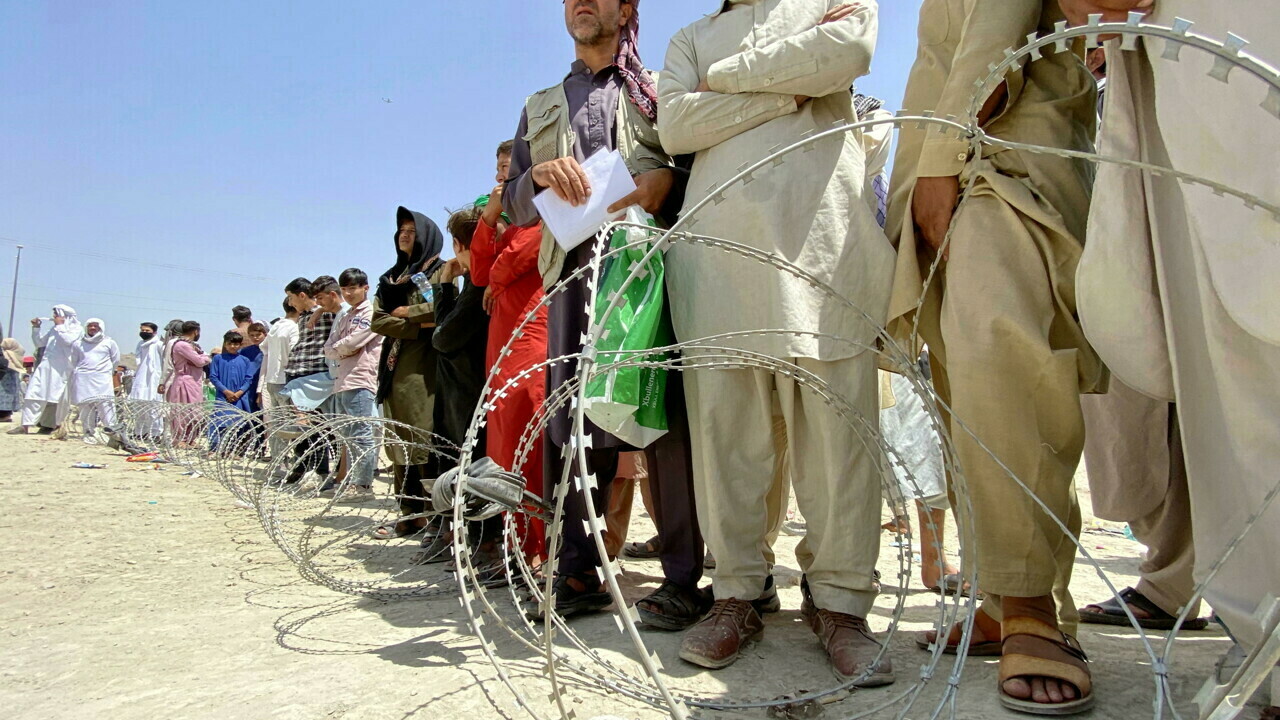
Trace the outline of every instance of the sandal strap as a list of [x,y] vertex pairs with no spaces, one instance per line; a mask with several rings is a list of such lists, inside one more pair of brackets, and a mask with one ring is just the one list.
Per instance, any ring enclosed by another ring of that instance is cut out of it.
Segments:
[[1025,617],[1006,617],[1002,623],[1003,636],[999,680],[1002,685],[1006,680],[1023,677],[1043,677],[1056,679],[1072,684],[1079,692],[1081,697],[1090,696],[1092,689],[1091,675],[1088,669],[1088,659],[1076,639],[1037,619]]
[[[1140,609],[1146,613],[1151,620],[1175,620],[1175,616],[1171,615],[1156,605],[1148,598],[1134,588],[1126,588],[1119,594],[1121,599],[1127,604]],[[1116,610],[1123,612],[1117,605]],[[1116,598],[1112,598],[1113,603]]]

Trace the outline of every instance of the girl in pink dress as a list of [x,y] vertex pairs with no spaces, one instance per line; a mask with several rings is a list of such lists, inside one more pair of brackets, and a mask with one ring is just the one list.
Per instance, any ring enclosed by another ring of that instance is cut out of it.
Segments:
[[[172,347],[173,372],[165,393],[165,400],[170,403],[199,405],[203,400],[202,386],[204,377],[204,369],[211,362],[211,358],[203,353],[196,343],[200,335],[200,324],[194,321],[185,321],[182,327],[182,337]],[[194,441],[192,426],[195,419],[194,413],[175,410],[171,416],[174,440],[180,446],[188,446]]]

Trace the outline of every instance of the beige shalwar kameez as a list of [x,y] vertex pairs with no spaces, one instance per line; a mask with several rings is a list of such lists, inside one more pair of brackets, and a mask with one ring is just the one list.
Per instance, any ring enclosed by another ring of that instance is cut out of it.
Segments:
[[[1085,455],[1093,512],[1098,518],[1128,523],[1136,539],[1149,548],[1140,566],[1136,590],[1167,613],[1177,616],[1193,596],[1194,553],[1188,485],[1177,416],[1170,403],[1145,396],[1113,377],[1107,394],[1082,397],[1086,430]],[[1198,617],[1200,604],[1197,600],[1188,617]]]
[[[1075,554],[1074,542],[1014,481],[1000,464],[1024,483],[1075,536],[1081,519],[1072,479],[1085,439],[1078,394],[1105,386],[1105,372],[1085,340],[1075,316],[1074,272],[1082,248],[1092,175],[1089,164],[1050,155],[985,148],[974,158],[968,141],[937,130],[907,127],[901,132],[892,181],[887,231],[899,250],[889,329],[904,341],[918,318],[920,337],[930,347],[936,387],[953,412],[950,431],[973,504],[979,584],[987,595],[984,611],[1001,620],[999,598],[1055,595],[1064,632],[1073,632],[1076,609],[1066,590]],[[966,115],[976,83],[1008,48],[1024,45],[1027,34],[1049,32],[1061,17],[1056,0],[925,0],[921,10],[918,53],[906,90],[904,109],[915,114],[934,109],[938,115]],[[1057,52],[1013,72],[1006,79],[1008,97],[983,129],[1003,139],[1072,150],[1091,150],[1095,124],[1095,84],[1077,52]],[[915,309],[935,253],[918,243],[910,213],[916,178],[958,176],[969,197],[956,211],[951,227],[950,255],[929,287],[918,317]]]
[[[864,152],[856,133],[831,136],[756,174],[750,183],[727,190],[724,201],[701,209],[689,231],[742,243],[793,262],[860,308],[861,313],[771,265],[685,243],[675,243],[667,254],[667,280],[677,338],[689,341],[740,331],[775,330],[777,335],[710,339],[707,344],[750,350],[795,363],[844,397],[873,430],[877,427],[876,355],[867,350],[885,316],[892,273],[892,251],[864,198]],[[873,573],[879,543],[879,472],[877,459],[846,421],[789,375],[758,369],[713,369],[686,373],[700,525],[717,562],[715,596],[751,599],[760,595],[769,572],[764,550],[770,522],[767,507],[776,456],[772,411],[776,403],[784,422],[791,478],[809,530],[797,553],[819,608],[865,617],[875,597]],[[818,25],[837,0],[732,0],[724,8],[679,31],[672,39],[659,83],[659,131],[665,148],[672,154],[696,153],[684,207],[686,212],[742,167],[812,133],[857,120],[849,86],[869,69],[877,31],[877,6],[868,0],[845,20]],[[695,91],[704,79],[711,91]]]
[[[1176,401],[1187,467],[1196,560],[1195,577],[1200,581],[1280,480],[1280,248],[1280,222],[1266,211],[1246,208],[1240,200],[1168,178],[1104,163],[1099,169],[1097,198],[1090,217],[1089,252],[1080,266],[1081,313],[1090,338],[1120,380],[1154,397]],[[1268,89],[1237,68],[1226,85],[1209,76],[1214,58],[1185,47],[1179,63],[1162,59],[1165,42],[1142,42],[1136,52],[1121,52],[1114,42],[1108,49],[1109,80],[1101,152],[1107,156],[1141,160],[1211,179],[1279,203],[1280,159],[1275,138],[1280,121],[1261,106]],[[1263,629],[1256,614],[1280,594],[1280,504],[1273,504],[1209,583],[1205,598],[1247,650],[1261,641]],[[1195,21],[1194,32],[1222,40],[1233,30],[1252,42],[1245,50],[1273,65],[1280,63],[1280,39],[1273,3],[1256,0],[1214,4],[1212,12],[1190,0],[1160,0],[1150,21],[1167,27],[1178,16]]]

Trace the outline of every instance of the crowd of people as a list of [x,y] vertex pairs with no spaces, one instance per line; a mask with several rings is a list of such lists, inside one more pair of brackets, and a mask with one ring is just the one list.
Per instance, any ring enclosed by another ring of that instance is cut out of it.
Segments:
[[[1199,188],[1121,165],[1095,166],[1081,156],[1097,148],[1264,191],[1276,188],[1274,162],[1260,167],[1244,137],[1215,136],[1217,157],[1190,151],[1224,117],[1244,128],[1260,110],[1183,64],[1164,63],[1150,50],[1085,54],[1083,41],[1015,67],[979,101],[983,132],[1021,146],[976,145],[937,125],[904,125],[888,177],[889,124],[816,139],[813,152],[771,169],[712,203],[701,202],[749,161],[839,123],[887,119],[880,101],[850,91],[872,69],[878,10],[873,0],[728,0],[674,35],[659,78],[638,57],[639,0],[566,0],[563,15],[576,53],[563,79],[528,96],[513,139],[497,144],[494,188],[447,219],[454,257],[444,260],[445,233],[423,213],[396,209],[393,264],[372,286],[360,269],[287,283],[282,317],[263,324],[239,306],[217,352],[202,351],[198,323],[143,324],[130,398],[198,404],[207,381],[217,405],[249,412],[284,404],[306,413],[385,418],[462,446],[486,383],[498,389],[471,454],[520,471],[535,496],[566,492],[559,555],[550,559],[543,522],[521,516],[515,541],[535,568],[554,575],[554,608],[564,618],[605,609],[613,600],[597,573],[602,560],[584,522],[590,513],[607,518],[608,553],[660,559],[664,582],[635,605],[648,626],[684,632],[679,657],[707,669],[730,666],[781,605],[772,575],[774,543],[792,492],[807,528],[796,554],[803,574],[803,613],[839,677],[867,688],[894,682],[893,666],[866,620],[878,592],[881,492],[888,463],[799,377],[837,396],[867,423],[882,419],[903,494],[917,505],[925,555],[921,580],[938,592],[983,593],[969,652],[1000,656],[1000,698],[1007,707],[1032,714],[1080,713],[1095,701],[1089,663],[1075,636],[1077,622],[1128,623],[1122,601],[1145,627],[1169,629],[1189,604],[1188,628],[1203,627],[1192,591],[1207,569],[1195,560],[1219,557],[1274,484],[1280,413],[1280,333],[1274,311],[1275,219]],[[566,248],[540,220],[539,192],[581,206],[594,190],[581,164],[598,151],[621,154],[638,188],[608,211],[638,206],[667,228],[699,205],[698,231],[783,258],[806,275],[679,241],[666,252],[665,303],[678,341],[715,340],[685,349],[687,362],[731,350],[787,361],[794,372],[730,366],[689,371],[666,387],[667,432],[646,448],[633,446],[587,421],[586,468],[600,483],[589,498],[578,488],[571,412],[558,404],[530,453],[521,453],[522,437],[552,392],[573,380],[590,322],[591,263],[599,242]],[[918,53],[905,90],[904,110],[965,117],[977,81],[1014,46],[1095,12],[1114,22],[1131,9],[1169,19],[1190,0],[926,0],[921,10]],[[80,324],[73,308],[56,306],[50,328],[33,320],[33,340],[44,353],[27,386],[18,433],[40,424],[40,413],[110,394],[120,350],[99,319]],[[1072,478],[1086,455],[1098,515],[1128,523],[1149,549],[1139,585],[1113,600],[1078,608],[1068,591],[1082,518]],[[970,588],[942,553],[941,526],[954,495],[924,401],[911,384],[878,370],[880,331],[885,329],[917,353],[947,413],[952,444],[972,505],[978,588]],[[1264,641],[1260,605],[1279,586],[1280,518],[1272,507],[1214,577],[1204,598],[1245,650]],[[422,537],[417,563],[447,560],[453,528],[426,513],[431,482],[450,467],[406,436],[388,457],[403,519],[374,529],[375,538]],[[354,452],[335,469],[321,440],[301,447],[282,484],[315,474],[322,491],[367,498],[377,473],[377,452]],[[475,526],[476,566],[487,580],[502,582],[501,525]],[[636,480],[658,531],[654,538],[623,545]],[[1223,26],[1264,27],[1264,4],[1251,1],[1217,9]],[[369,423],[344,423],[349,448],[374,447]],[[1213,248],[1224,229],[1260,241],[1224,254]],[[0,384],[0,409],[18,410],[9,375]],[[955,651],[960,629],[919,643]],[[1107,109],[1099,131],[1099,80],[1109,78]],[[81,411],[86,433],[112,417]],[[1252,47],[1264,54],[1279,48],[1261,30]],[[1034,152],[1039,145],[1078,154]]]

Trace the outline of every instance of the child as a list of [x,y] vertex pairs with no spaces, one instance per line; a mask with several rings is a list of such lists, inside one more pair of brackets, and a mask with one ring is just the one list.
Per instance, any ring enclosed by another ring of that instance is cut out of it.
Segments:
[[247,413],[253,412],[253,397],[251,393],[254,377],[254,362],[240,353],[244,338],[238,331],[228,331],[224,336],[222,351],[215,356],[209,366],[209,379],[215,390],[215,408],[210,430],[210,440],[211,450],[217,450],[224,431],[242,421],[243,416],[231,408]]
[[[288,364],[285,369],[286,383],[283,395],[296,406],[305,411],[323,412],[327,401],[331,394],[332,384],[323,350],[335,320],[334,313],[319,304],[321,297],[330,302],[337,289],[335,280],[325,275],[313,282],[301,277],[296,278],[285,287],[286,295],[298,312],[299,340],[290,352]],[[297,444],[298,461],[292,466],[284,480],[286,485],[298,482],[311,469],[325,481],[330,469],[328,448],[321,439],[308,435]],[[305,417],[300,417],[298,422],[305,424],[310,421]]]
[[[335,378],[332,399],[332,411],[336,414],[357,417],[373,417],[382,342],[382,337],[371,330],[372,307],[368,299],[369,286],[366,273],[356,268],[348,268],[341,273],[338,282],[342,299],[350,306],[336,323],[324,348],[324,354],[331,364],[336,363]],[[360,422],[342,424],[342,435],[346,442],[346,462],[349,466],[348,489],[343,495],[364,496],[369,495],[377,463],[377,450],[374,446],[372,424]],[[322,293],[316,297],[327,310],[335,303]],[[332,480],[321,491],[335,491],[339,482]]]

